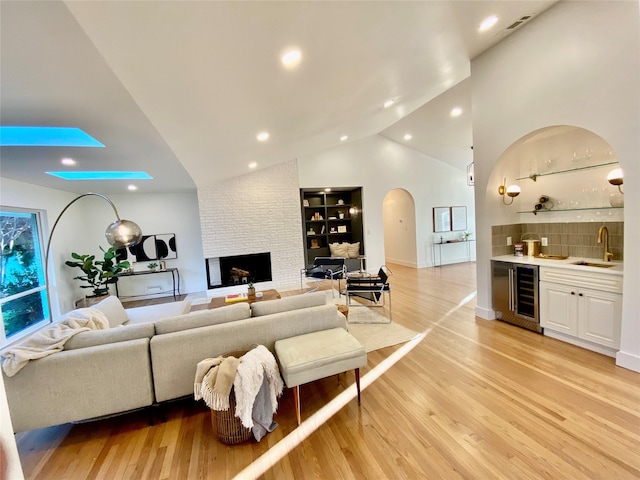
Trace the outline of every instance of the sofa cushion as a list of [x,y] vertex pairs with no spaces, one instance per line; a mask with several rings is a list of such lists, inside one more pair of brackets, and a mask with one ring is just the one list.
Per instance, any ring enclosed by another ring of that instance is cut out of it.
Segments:
[[154,322],[167,317],[171,317],[189,313],[191,308],[191,300],[183,300],[181,301],[164,303],[130,308],[126,308],[125,312],[128,318],[126,325],[131,325],[141,323]]
[[322,305],[326,304],[326,296],[324,292],[320,291],[300,295],[296,295],[274,300],[267,300],[254,303],[251,306],[251,316],[255,317],[267,315],[316,306]]
[[105,344],[115,343],[144,338],[150,338],[155,334],[155,329],[153,323],[145,323],[129,326],[125,326],[103,330],[96,330],[88,331],[76,334],[65,343],[64,350],[69,350],[85,348]]
[[155,322],[155,330],[156,334],[164,334],[206,326],[214,325],[250,318],[250,309],[248,303],[240,303],[213,309],[193,312],[188,314],[165,318]]
[[91,307],[101,311],[108,319],[110,327],[118,326],[128,321],[128,316],[119,298],[111,295]]

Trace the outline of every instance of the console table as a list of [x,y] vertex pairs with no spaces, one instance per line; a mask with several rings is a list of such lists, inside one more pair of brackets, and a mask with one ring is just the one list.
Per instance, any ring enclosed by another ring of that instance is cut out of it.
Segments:
[[[466,248],[466,261],[471,261],[471,249],[470,244],[476,240],[470,239],[468,240],[458,240],[439,242],[434,242],[433,245],[432,254],[433,266],[436,267],[442,266],[442,249],[444,246],[451,245],[465,244]],[[437,257],[438,261],[436,264],[436,248],[437,250]],[[459,263],[458,261],[453,263]]]
[[[172,275],[173,289],[173,294],[174,300],[177,300],[177,295],[180,295],[180,277],[179,273],[178,268],[167,268],[162,270],[158,270],[150,271],[152,270],[136,271],[128,273],[123,273],[116,275],[119,277],[135,277],[143,275],[147,275],[162,274],[170,273]],[[119,297],[118,282],[115,283],[116,296]],[[167,293],[165,292],[157,292],[160,293]]]

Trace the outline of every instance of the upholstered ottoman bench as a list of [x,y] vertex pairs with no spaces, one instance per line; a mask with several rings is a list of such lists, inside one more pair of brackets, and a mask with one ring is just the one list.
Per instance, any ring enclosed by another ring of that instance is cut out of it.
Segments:
[[287,387],[294,389],[294,399],[298,426],[301,421],[299,386],[316,380],[354,369],[358,395],[358,403],[360,403],[360,380],[359,369],[367,364],[367,356],[364,346],[343,328],[335,328],[311,333],[276,341],[275,349],[281,372]]

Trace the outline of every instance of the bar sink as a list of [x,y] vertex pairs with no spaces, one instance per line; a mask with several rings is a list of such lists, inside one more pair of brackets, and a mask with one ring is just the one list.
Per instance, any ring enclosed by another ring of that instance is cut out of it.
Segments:
[[610,268],[616,265],[613,264],[597,263],[590,262],[580,261],[578,262],[572,263],[573,265],[582,266],[596,267],[603,268]]

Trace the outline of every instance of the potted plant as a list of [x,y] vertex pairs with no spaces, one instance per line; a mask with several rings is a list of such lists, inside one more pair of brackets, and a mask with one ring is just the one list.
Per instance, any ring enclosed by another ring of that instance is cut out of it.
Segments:
[[248,296],[255,296],[256,292],[254,285],[250,282],[248,285]]
[[158,267],[158,263],[154,262],[152,262],[147,265],[148,269],[152,271],[156,271]]
[[87,283],[79,287],[86,289],[91,289],[92,295],[86,297],[98,297],[108,295],[109,291],[109,284],[115,284],[118,280],[117,275],[130,267],[130,261],[117,261],[117,248],[111,247],[106,251],[102,246],[100,249],[104,255],[102,260],[96,260],[94,255],[83,255],[73,252],[71,255],[75,261],[65,261],[66,266],[80,268],[84,274],[73,278]]

